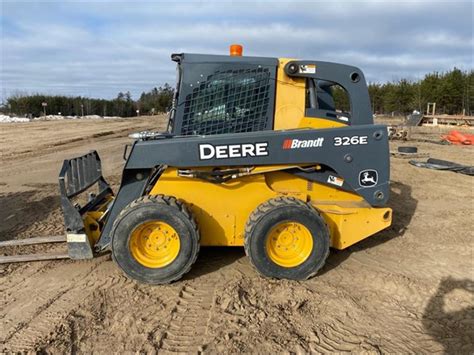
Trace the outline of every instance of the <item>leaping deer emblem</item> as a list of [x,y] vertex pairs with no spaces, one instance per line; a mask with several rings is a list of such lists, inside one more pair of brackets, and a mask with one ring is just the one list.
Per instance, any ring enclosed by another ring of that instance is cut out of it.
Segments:
[[370,183],[374,184],[375,186],[376,182],[373,176],[370,176],[369,172],[365,172],[363,173],[363,177],[361,181],[361,182],[365,184]]

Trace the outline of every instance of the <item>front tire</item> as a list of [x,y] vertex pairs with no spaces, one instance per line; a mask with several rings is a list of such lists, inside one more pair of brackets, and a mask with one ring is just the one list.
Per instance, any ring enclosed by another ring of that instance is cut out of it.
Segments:
[[277,197],[262,204],[254,210],[247,221],[245,237],[245,250],[255,268],[264,276],[281,279],[304,280],[314,276],[324,264],[329,252],[330,241],[328,229],[324,220],[312,206],[298,199],[291,197]]
[[179,279],[190,270],[192,264],[196,261],[199,250],[199,234],[196,223],[190,212],[182,201],[170,196],[159,195],[155,196],[148,195],[139,198],[128,205],[116,219],[112,233],[112,255],[115,262],[125,274],[131,278],[144,283],[153,284],[165,284]]

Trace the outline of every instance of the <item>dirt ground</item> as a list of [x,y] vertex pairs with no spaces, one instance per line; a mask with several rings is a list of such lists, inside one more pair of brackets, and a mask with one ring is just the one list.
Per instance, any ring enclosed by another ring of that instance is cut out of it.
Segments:
[[[242,248],[203,248],[196,264],[183,280],[167,286],[147,286],[128,280],[118,269],[107,255],[90,261],[49,261],[24,264],[0,265],[0,352],[37,351],[49,353],[170,352],[255,352],[264,353],[287,352],[303,353],[310,352],[426,353],[439,352],[473,354],[474,343],[473,177],[454,173],[417,168],[408,164],[408,159],[391,158],[392,193],[389,205],[394,209],[393,226],[343,251],[332,251],[325,266],[318,276],[304,282],[280,281],[261,278],[251,266]],[[0,240],[62,234],[63,226],[58,197],[57,176],[63,159],[97,149],[102,159],[105,176],[117,187],[121,173],[123,145],[129,141],[126,134],[148,128],[164,128],[164,121],[155,117],[123,120],[62,121],[0,125]],[[411,141],[420,151],[434,157],[474,165],[473,147],[440,145],[427,142]],[[414,132],[414,138],[437,139],[440,130],[433,128]]]

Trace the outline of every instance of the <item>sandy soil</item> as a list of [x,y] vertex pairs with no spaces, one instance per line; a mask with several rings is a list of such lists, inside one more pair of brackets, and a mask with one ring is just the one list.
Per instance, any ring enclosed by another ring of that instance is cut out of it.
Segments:
[[[473,354],[474,348],[473,177],[451,173],[411,167],[406,159],[392,158],[392,193],[390,205],[394,210],[394,222],[392,227],[344,251],[332,251],[326,266],[318,276],[305,282],[281,281],[262,279],[251,267],[241,248],[203,249],[192,271],[182,280],[171,285],[155,287],[138,284],[124,277],[107,255],[88,261],[53,261],[0,266],[0,352],[23,351],[101,353],[132,351],[157,352],[297,352],[314,352],[425,353],[440,352]],[[163,120],[141,118],[132,120],[39,122],[24,124],[5,124],[0,127],[1,166],[0,177],[0,240],[61,234],[63,230],[58,196],[57,177],[62,159],[97,149],[103,160],[104,174],[117,186],[123,161],[121,157],[128,132],[163,126]],[[415,141],[409,143],[430,156],[474,165],[473,147],[446,146]],[[414,137],[435,139],[439,132],[430,128],[415,133]]]

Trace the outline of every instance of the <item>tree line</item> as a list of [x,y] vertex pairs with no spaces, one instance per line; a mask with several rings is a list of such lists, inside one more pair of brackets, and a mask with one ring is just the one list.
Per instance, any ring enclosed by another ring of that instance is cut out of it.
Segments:
[[[436,102],[436,114],[459,114],[463,112],[474,115],[474,70],[464,71],[455,68],[449,71],[441,73],[435,72],[428,74],[422,79],[412,81],[405,79],[384,83],[369,83],[368,87],[373,112],[377,114],[408,114],[415,110],[424,112],[428,102]],[[30,115],[37,117],[45,114],[58,114],[74,116],[93,115],[130,117],[139,114],[151,115],[168,111],[171,106],[174,90],[170,85],[166,84],[158,88],[154,88],[148,92],[143,92],[137,100],[133,100],[130,92],[120,92],[115,99],[110,100],[79,97],[40,95],[14,95],[6,99],[5,103],[0,108],[0,112],[21,115]],[[345,111],[349,111],[349,102],[344,90],[336,87],[333,91],[336,107]]]
[[[368,87],[373,112],[377,114],[389,114],[393,113],[405,115],[414,111],[425,112],[428,103],[436,103],[436,114],[459,114],[474,115],[474,70],[465,71],[455,68],[451,70],[443,73],[435,72],[425,75],[423,79],[412,81],[405,79],[389,82],[381,84],[377,83],[369,83]],[[349,104],[347,96],[343,90],[339,88],[333,91],[336,107],[345,110],[349,110]]]
[[0,112],[22,116],[40,117],[46,113],[55,115],[60,114],[64,116],[85,116],[89,115],[110,116],[130,117],[139,114],[156,114],[165,112],[169,110],[171,104],[174,91],[170,85],[166,84],[162,87],[154,88],[148,92],[143,92],[138,100],[133,100],[129,91],[125,92],[119,92],[116,98],[111,100],[90,98],[78,96],[76,97],[38,94],[28,95],[16,94],[7,98],[5,103],[0,108]]

